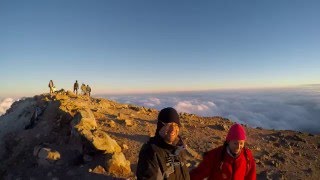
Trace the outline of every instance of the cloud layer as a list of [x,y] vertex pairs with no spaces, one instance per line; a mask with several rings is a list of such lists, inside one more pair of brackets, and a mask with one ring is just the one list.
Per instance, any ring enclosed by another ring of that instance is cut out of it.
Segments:
[[14,101],[12,98],[6,98],[1,100],[0,101],[0,116],[4,114],[5,113],[7,109],[9,109]]
[[122,102],[140,105],[160,109],[170,106],[175,108],[180,112],[185,112],[192,113],[203,116],[222,116],[237,122],[248,124],[254,127],[260,127],[272,129],[288,129],[316,133],[320,133],[320,86],[315,85],[292,89],[282,89],[251,91],[199,92],[176,94],[178,93],[164,94],[125,96],[114,96],[112,99]]

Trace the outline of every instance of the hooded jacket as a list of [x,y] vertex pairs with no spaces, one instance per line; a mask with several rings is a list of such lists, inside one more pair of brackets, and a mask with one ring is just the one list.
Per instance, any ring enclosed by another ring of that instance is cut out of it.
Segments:
[[198,165],[198,167],[194,169],[190,172],[190,176],[191,180],[203,180],[204,178],[208,178],[208,180],[256,180],[256,166],[255,161],[252,154],[250,150],[244,147],[238,157],[234,157],[227,152],[227,149],[222,146],[205,153],[205,154],[202,162]]
[[147,143],[143,145],[140,151],[138,164],[136,174],[138,180],[164,180],[162,179],[171,180],[188,180],[190,179],[188,170],[184,156],[185,156],[185,151],[182,146],[176,145],[176,146],[165,143],[163,139],[159,135],[151,138]]

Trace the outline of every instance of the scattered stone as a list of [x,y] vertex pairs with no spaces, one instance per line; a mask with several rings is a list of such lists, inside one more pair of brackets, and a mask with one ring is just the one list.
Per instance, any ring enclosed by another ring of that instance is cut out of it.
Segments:
[[280,165],[277,161],[271,160],[271,164],[275,167],[279,167]]
[[124,144],[122,146],[124,150],[125,150],[129,149],[128,145]]
[[[228,130],[228,127],[226,125],[222,124],[217,124],[212,126],[211,127],[211,128],[222,131],[224,131]],[[202,121],[201,122],[202,124]]]
[[299,152],[295,152],[294,155],[301,156],[301,153]]
[[108,172],[117,176],[122,176],[129,175],[131,173],[130,162],[131,161],[126,160],[126,159],[123,153],[121,152],[119,153],[114,153],[114,154],[111,159],[107,162],[107,170]]
[[106,174],[106,172],[104,168],[101,166],[99,165],[93,169],[92,172],[92,173],[101,174]]
[[124,120],[124,118],[123,114],[119,112],[117,118],[119,120]]
[[129,105],[129,108],[135,111],[140,111],[142,109],[140,107],[133,105]]
[[286,161],[286,157],[285,159],[284,155],[277,153],[276,154],[272,156],[274,158],[282,162],[283,163]]
[[133,121],[130,119],[126,119],[125,121],[125,125],[130,127],[134,125]]
[[132,113],[131,112],[129,116],[132,118],[136,116],[136,115]]
[[282,138],[279,143],[280,143],[280,145],[287,148],[291,148],[290,143],[288,140]]
[[270,136],[269,137],[269,141],[277,141],[278,139],[278,138],[272,135]]
[[310,168],[309,168],[304,171],[308,173],[311,174],[313,173],[313,170]]
[[91,111],[96,112],[98,111],[98,108],[92,108]]
[[108,126],[112,128],[116,127],[116,123],[112,120],[110,120],[108,124]]
[[294,136],[286,136],[286,139],[290,140],[299,141],[304,143],[308,142],[304,139],[303,139],[297,135],[292,135]]

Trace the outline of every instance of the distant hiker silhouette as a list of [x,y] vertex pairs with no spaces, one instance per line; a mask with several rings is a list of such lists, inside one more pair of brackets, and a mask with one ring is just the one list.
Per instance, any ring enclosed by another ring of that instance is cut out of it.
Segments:
[[83,82],[81,86],[81,88],[82,94],[85,95],[86,95],[86,86]]
[[50,94],[51,96],[54,92],[55,88],[54,84],[52,80],[50,80],[48,86],[50,90]]
[[203,161],[194,169],[190,173],[191,180],[202,180],[206,178],[209,180],[231,179],[234,180],[238,179],[249,180],[256,180],[256,166],[254,158],[250,150],[244,146],[246,138],[245,130],[242,126],[238,124],[234,124],[230,129],[226,138],[224,145],[214,149],[204,154]]
[[88,96],[92,95],[91,94],[91,87],[88,85],[87,84],[86,91]]
[[78,94],[79,85],[76,79],[76,83],[75,81],[73,88],[74,86],[74,88],[73,92],[77,94],[76,95]]

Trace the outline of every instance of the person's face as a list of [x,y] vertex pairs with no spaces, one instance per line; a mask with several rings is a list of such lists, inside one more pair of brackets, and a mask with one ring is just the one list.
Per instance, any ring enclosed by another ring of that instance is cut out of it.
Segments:
[[160,130],[159,135],[160,133],[160,135],[168,144],[172,144],[177,138],[179,134],[180,129],[178,124],[173,122],[171,123],[163,123],[164,125]]
[[229,148],[232,153],[238,155],[240,153],[244,146],[245,142],[245,140],[233,140],[229,142]]

